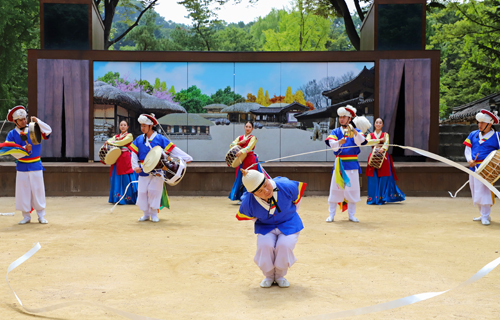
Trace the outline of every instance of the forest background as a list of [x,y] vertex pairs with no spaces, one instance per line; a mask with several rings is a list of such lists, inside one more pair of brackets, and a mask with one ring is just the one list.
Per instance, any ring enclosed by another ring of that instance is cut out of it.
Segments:
[[[172,17],[162,17],[154,10],[159,0],[93,0],[100,9],[105,29],[105,46],[107,50],[171,51],[350,51],[359,50],[359,31],[368,9],[372,1],[353,0],[356,10],[349,10],[344,0],[291,0],[289,6],[282,9],[273,9],[250,22],[228,23],[218,18],[217,8],[243,0],[186,0],[177,2],[186,8],[191,24],[176,23]],[[427,2],[427,19],[426,50],[441,50],[440,93],[440,118],[445,118],[451,113],[452,108],[500,91],[500,0],[470,1],[451,1],[433,0]],[[3,14],[0,25],[0,119],[4,119],[8,109],[16,105],[27,105],[27,49],[40,49],[39,20],[39,0],[0,0],[0,9]],[[397,27],[403,23],[394,17],[393,26]],[[255,3],[262,0],[249,0]]]

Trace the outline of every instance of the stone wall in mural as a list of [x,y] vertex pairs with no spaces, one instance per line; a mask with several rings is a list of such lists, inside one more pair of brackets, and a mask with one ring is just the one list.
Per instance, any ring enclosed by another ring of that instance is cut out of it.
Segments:
[[[327,148],[323,141],[336,123],[329,118],[335,110],[331,111],[333,98],[325,94],[350,82],[364,71],[373,68],[374,62],[331,63],[267,63],[253,62],[249,63],[161,62],[102,62],[94,62],[94,142],[95,154],[106,139],[116,133],[120,120],[127,120],[134,135],[140,134],[140,127],[136,121],[140,113],[154,113],[161,125],[164,132],[174,143],[193,156],[196,161],[223,161],[230,144],[236,138],[244,133],[244,123],[249,120],[255,123],[254,135],[259,139],[255,151],[263,161]],[[333,161],[334,157],[330,151],[289,158],[283,161]],[[344,99],[352,99],[352,94],[366,100],[366,96],[353,92]],[[364,149],[359,159],[366,159],[370,151]],[[308,121],[300,120],[300,115],[309,115]]]

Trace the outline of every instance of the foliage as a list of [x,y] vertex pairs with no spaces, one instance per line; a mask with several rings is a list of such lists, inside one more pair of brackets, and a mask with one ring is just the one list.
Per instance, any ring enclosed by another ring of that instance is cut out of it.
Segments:
[[16,105],[27,105],[27,48],[39,48],[39,4],[37,0],[10,0],[0,2],[0,11],[2,15],[0,22],[0,57],[0,119],[5,119],[8,110]]
[[242,29],[237,27],[231,26],[220,31],[216,34],[218,46],[218,51],[256,51],[258,44],[250,34]]
[[311,14],[304,5],[304,0],[296,0],[296,6],[290,11],[285,11],[279,22],[279,30],[277,31],[270,29],[263,31],[266,38],[263,48],[266,51],[317,51],[326,50],[325,45],[329,39],[328,35],[331,23],[330,19]]
[[[154,7],[158,0],[93,0],[96,6],[99,10],[101,14],[101,18],[104,26],[104,47],[106,50],[126,36],[130,31],[137,27],[141,18],[146,12]],[[113,30],[113,21],[118,5],[126,10],[122,17],[122,22],[126,24],[128,28],[117,36],[113,36],[117,29]],[[133,13],[138,13],[137,18],[132,20],[131,17]]]
[[306,102],[302,91],[301,90],[297,90],[294,95],[294,101],[305,106],[306,104]]
[[264,94],[263,89],[261,86],[258,90],[257,97],[255,102],[263,106],[267,106],[266,104],[266,100]]
[[272,99],[271,97],[269,100],[271,104],[278,103],[284,103],[285,101],[285,96],[280,96],[282,95],[278,96],[274,95]]
[[288,104],[293,103],[295,99],[294,98],[294,94],[293,96],[292,90],[290,86],[288,86],[286,92],[285,96],[285,100],[284,102]]
[[246,98],[245,102],[256,102],[256,96],[250,93],[247,94],[247,100]]
[[440,117],[445,118],[450,114],[453,108],[481,98],[492,93],[500,91],[499,63],[500,51],[500,12],[497,8],[500,4],[500,0],[487,0],[483,2],[470,1],[462,4],[452,3],[444,9],[432,9],[428,17],[428,41],[427,49],[434,49],[441,50],[440,112]]
[[210,104],[213,104],[214,102],[211,97],[205,94],[202,94],[200,90],[195,84],[187,89],[182,90],[177,93],[174,98],[174,102],[179,102],[186,110],[189,113],[204,113],[207,111],[203,107]]
[[220,89],[216,91],[217,92],[213,94],[209,97],[212,99],[213,103],[229,105],[240,102],[244,102],[245,100],[242,96],[232,91],[230,86],[228,86],[224,89]]

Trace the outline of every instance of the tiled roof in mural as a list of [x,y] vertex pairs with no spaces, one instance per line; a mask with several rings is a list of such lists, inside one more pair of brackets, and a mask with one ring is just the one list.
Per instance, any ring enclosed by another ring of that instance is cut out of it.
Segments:
[[262,107],[264,107],[263,106],[257,103],[249,102],[245,102],[241,103],[237,103],[221,110],[222,113],[249,113],[254,110],[256,110]]
[[172,125],[187,126],[185,125],[194,126],[213,126],[214,123],[196,114],[186,113],[188,114],[172,114],[166,115],[158,119],[158,122],[163,125],[167,125],[174,126]]

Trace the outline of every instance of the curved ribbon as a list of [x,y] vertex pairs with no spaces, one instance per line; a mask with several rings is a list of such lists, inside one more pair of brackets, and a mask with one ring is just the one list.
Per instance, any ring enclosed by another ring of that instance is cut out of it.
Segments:
[[78,301],[62,303],[46,307],[39,308],[35,309],[25,307],[22,302],[9,283],[8,276],[10,272],[23,263],[36,253],[41,247],[40,243],[36,243],[29,251],[9,265],[6,277],[7,284],[12,291],[22,308],[28,312],[33,314],[46,312],[55,310],[69,306],[74,305],[79,305],[83,304],[85,305],[97,307],[117,314],[130,319],[135,320],[162,320],[160,319],[142,316],[130,313],[120,310],[109,307],[104,305],[92,302]]
[[299,318],[303,320],[329,320],[377,312],[385,311],[387,310],[405,306],[432,298],[447,292],[470,284],[480,279],[497,267],[500,263],[500,259],[499,257],[485,266],[470,278],[456,287],[445,291],[437,292],[430,292],[413,295],[388,302],[361,308],[354,309],[332,313],[314,316],[310,316]]
[[129,187],[132,183],[138,183],[138,181],[131,181],[127,186],[122,197],[120,198],[118,202],[116,202],[114,206],[110,209],[110,213],[112,213],[114,209],[118,204],[119,203],[121,202],[126,195],[127,191]]

